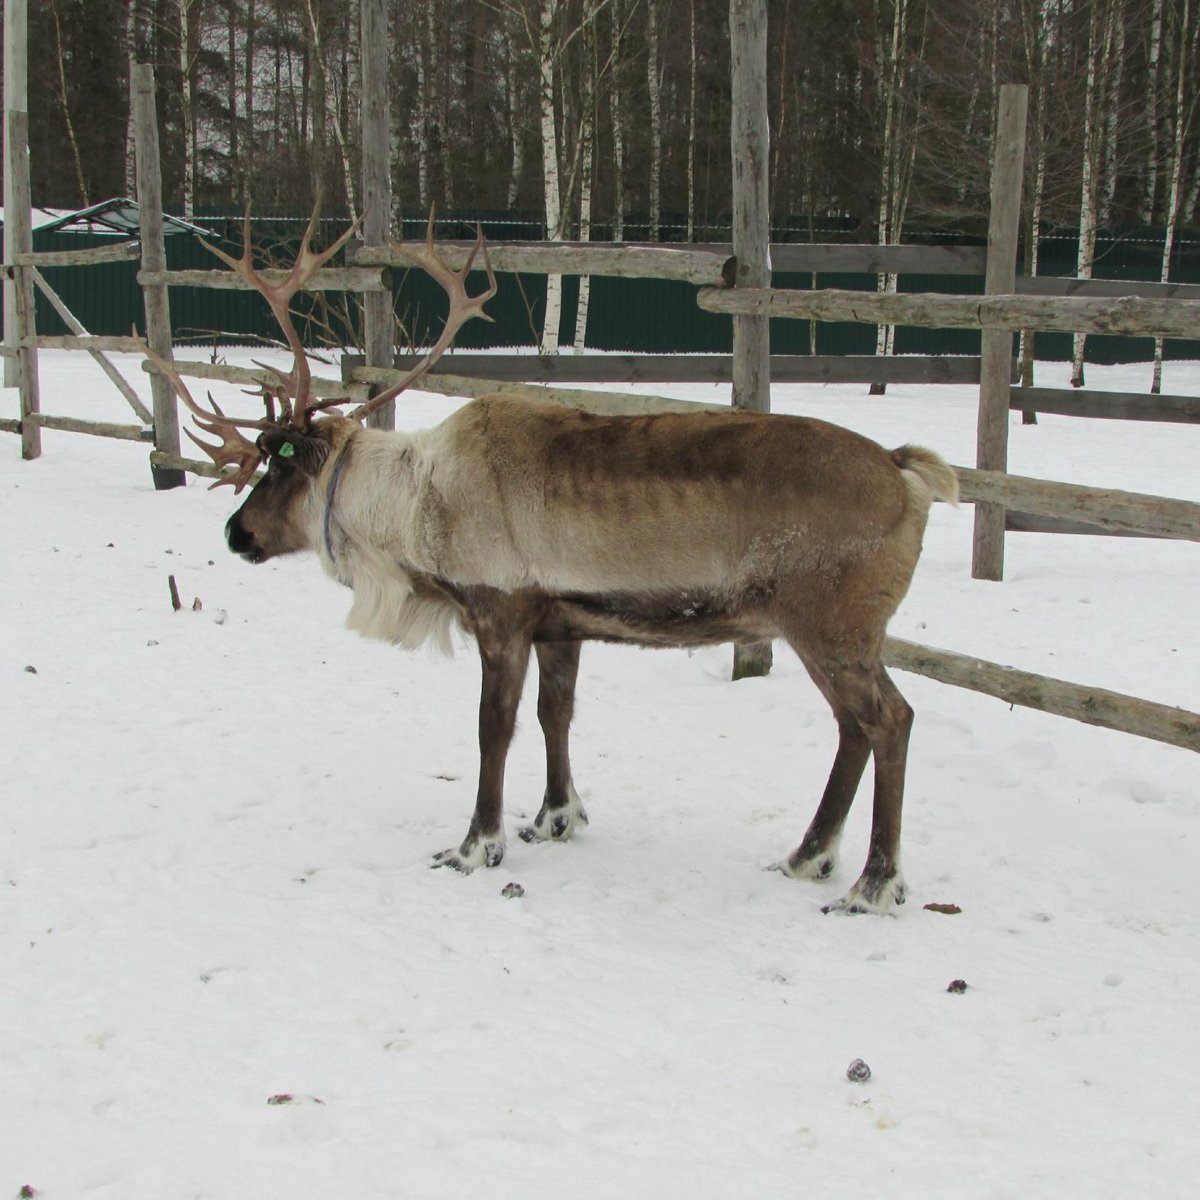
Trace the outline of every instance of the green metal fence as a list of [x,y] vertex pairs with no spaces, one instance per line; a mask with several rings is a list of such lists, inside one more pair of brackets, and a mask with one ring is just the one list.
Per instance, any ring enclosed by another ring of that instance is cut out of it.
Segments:
[[[729,353],[731,346],[731,320],[696,307],[693,287],[679,282],[595,277],[591,280],[587,338],[589,348],[644,353]],[[136,261],[43,270],[45,277],[91,334],[123,335],[144,324]],[[227,342],[242,338],[277,339],[279,334],[262,299],[251,292],[197,288],[171,288],[172,325],[178,341]],[[536,345],[544,303],[544,276],[501,275],[499,293],[489,306],[495,323],[471,322],[459,336],[460,346],[490,348]],[[1099,239],[1095,277],[1150,281],[1158,279],[1162,240],[1161,230],[1111,230]],[[445,313],[445,296],[421,271],[394,272],[395,310],[416,344],[427,343]],[[438,221],[438,238],[469,237],[478,218],[489,241],[537,239],[543,233],[537,219],[526,214],[462,214]],[[903,328],[897,330],[896,351],[902,354],[979,354],[979,334],[973,331]],[[832,323],[817,326],[817,351],[822,354],[871,354],[875,346],[875,329],[863,325]],[[1152,355],[1152,340],[1090,335],[1087,359],[1100,363],[1144,361]],[[1042,275],[1073,275],[1077,242],[1073,232],[1045,234],[1040,245]],[[256,245],[272,245],[280,262],[294,249],[304,225],[299,220],[263,219],[254,220]],[[900,290],[974,294],[983,292],[982,277],[905,275],[900,278]],[[817,276],[776,273],[776,287],[875,289],[873,275],[824,274]],[[195,237],[176,235],[167,239],[168,268],[212,268],[216,262]],[[1174,282],[1200,283],[1200,233],[1192,231],[1178,240],[1171,273]],[[803,354],[810,352],[809,322],[797,320],[772,321],[772,348],[776,353]],[[34,233],[35,250],[75,249],[112,243],[112,238],[68,233]],[[240,242],[240,217],[197,217],[228,249]],[[1070,358],[1071,335],[1038,333],[1035,352],[1043,359]],[[560,334],[564,342],[573,336],[579,281],[566,278]],[[47,334],[68,332],[43,297],[38,295],[38,329]],[[1173,340],[1165,344],[1168,358],[1200,358],[1200,342]],[[815,240],[848,240],[844,230],[817,230]],[[423,236],[423,221],[404,222],[405,238]],[[786,229],[774,231],[780,240],[807,240]],[[331,239],[344,225],[330,220],[326,233]],[[347,297],[350,324],[355,322],[356,303]],[[720,238],[722,230],[705,230],[705,236]],[[341,318],[325,314],[336,325]]]

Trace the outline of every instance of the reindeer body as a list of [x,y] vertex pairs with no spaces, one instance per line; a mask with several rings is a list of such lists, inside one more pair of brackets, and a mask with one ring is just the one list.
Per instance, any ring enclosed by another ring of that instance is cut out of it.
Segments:
[[503,857],[502,790],[504,764],[531,647],[537,649],[541,679],[539,714],[547,738],[548,793],[526,839],[567,838],[585,818],[572,782],[567,745],[580,641],[594,639],[663,646],[784,638],[795,649],[835,711],[842,741],[821,805],[801,847],[780,867],[790,874],[823,877],[832,870],[838,837],[868,755],[876,755],[876,815],[867,870],[839,907],[882,911],[904,898],[897,860],[905,751],[911,714],[879,661],[887,623],[910,585],[932,499],[957,497],[954,474],[935,454],[915,447],[888,452],[864,437],[815,419],[727,412],[624,417],[592,415],[551,404],[495,396],[469,403],[437,427],[413,434],[380,432],[336,416],[314,422],[306,437],[318,450],[263,482],[229,524],[230,547],[256,560],[305,547],[317,551],[326,570],[355,591],[350,628],[412,647],[429,638],[444,645],[456,622],[479,642],[484,675],[480,716],[481,770],[475,815],[464,843],[436,860],[468,871]]
[[[209,247],[266,298],[295,357],[293,369],[264,384],[265,418],[246,421],[197,404],[170,362],[144,348],[214,443],[193,437],[239,492],[265,458],[269,469],[226,526],[229,548],[255,563],[300,550],[316,550],[326,570],[354,590],[350,627],[406,646],[447,639],[456,621],[477,640],[482,664],[479,779],[474,816],[461,846],[435,856],[435,863],[467,871],[502,861],[504,768],[531,650],[539,665],[538,715],[546,742],[547,782],[542,809],[521,836],[527,840],[565,839],[587,819],[572,782],[568,743],[581,641],[603,639],[647,645],[692,645],[782,637],[793,647],[834,712],[839,745],[819,806],[799,847],[778,866],[789,876],[823,878],[832,872],[842,827],[869,757],[875,765],[873,821],[866,867],[846,896],[825,910],[882,912],[905,899],[898,858],[906,755],[912,712],[882,668],[886,625],[910,585],[932,499],[957,500],[956,476],[934,453],[910,446],[890,452],[847,430],[806,418],[730,413],[599,416],[497,396],[470,403],[434,429],[414,434],[384,433],[357,424],[430,369],[466,320],[480,316],[497,287],[480,231],[462,269],[450,269],[434,251],[432,215],[424,247],[397,247],[444,287],[451,307],[440,337],[419,364],[346,417],[316,417],[332,401],[318,400],[288,304],[354,232],[354,226],[322,252],[312,252],[313,214],[291,271],[274,284],[254,268],[248,211],[239,259]],[[488,289],[470,296],[465,282],[481,249]],[[252,443],[239,429],[260,430]]]

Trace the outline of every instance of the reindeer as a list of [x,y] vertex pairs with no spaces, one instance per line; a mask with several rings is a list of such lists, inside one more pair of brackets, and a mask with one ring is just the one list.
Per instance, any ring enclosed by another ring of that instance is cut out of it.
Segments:
[[347,415],[323,411],[340,402],[314,400],[305,354],[289,313],[290,300],[355,231],[355,226],[319,255],[310,249],[315,215],[288,277],[273,286],[252,265],[248,216],[240,259],[209,247],[266,297],[295,357],[292,371],[264,389],[267,417],[244,421],[196,404],[171,364],[145,350],[218,446],[190,436],[208,452],[238,494],[264,461],[267,469],[225,527],[229,548],[253,564],[300,551],[315,552],[327,573],[354,591],[348,627],[409,648],[430,640],[445,647],[456,625],[476,640],[481,658],[480,763],[475,811],[462,844],[437,854],[432,863],[465,872],[498,865],[504,856],[503,777],[531,648],[539,667],[538,717],[545,737],[547,778],[541,810],[520,835],[526,841],[567,840],[588,820],[573,782],[568,743],[582,640],[683,647],[783,638],[795,651],[833,712],[839,731],[838,749],[818,807],[800,845],[775,867],[792,878],[826,879],[834,869],[841,832],[869,756],[874,758],[874,807],[867,862],[857,883],[823,911],[884,913],[906,898],[898,860],[906,754],[913,714],[880,660],[887,623],[910,586],[932,500],[957,501],[957,476],[935,453],[910,445],[889,452],[869,439],[817,419],[735,412],[606,417],[498,394],[476,399],[433,428],[409,434],[364,428],[363,419],[428,371],[467,320],[480,316],[497,283],[483,248],[488,289],[470,297],[465,282],[483,242],[481,232],[462,270],[448,268],[434,252],[432,218],[425,244],[403,247],[448,293],[451,308],[439,341],[405,377]]

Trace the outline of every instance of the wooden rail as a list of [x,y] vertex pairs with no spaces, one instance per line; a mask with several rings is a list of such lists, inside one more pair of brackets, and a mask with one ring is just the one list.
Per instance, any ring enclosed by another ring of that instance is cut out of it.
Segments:
[[1029,328],[1049,331],[1170,337],[1200,339],[1200,300],[1121,298],[1039,297],[1012,294],[988,296],[956,296],[933,293],[886,294],[834,289],[806,291],[787,289],[747,288],[728,289],[701,288],[696,299],[704,311],[731,314],[747,314],[875,324],[917,325],[941,328],[998,328],[1014,330]]
[[[499,380],[566,383],[651,383],[684,382],[729,383],[732,378],[732,357],[727,355],[552,354],[450,354],[434,365],[429,375],[443,374]],[[950,383],[971,384],[979,382],[979,358],[975,357],[771,355],[770,364],[771,383]],[[394,362],[396,369],[406,370],[420,360],[418,355],[396,355]],[[1011,378],[1017,379],[1018,369],[1014,360]],[[353,356],[357,364],[363,356]]]
[[1200,422],[1200,397],[1080,390],[1061,388],[1013,387],[1010,392],[1010,409],[1082,417],[1192,424]]
[[[735,270],[730,243],[694,243],[683,245],[590,242],[494,242],[487,247],[494,269],[504,272],[673,279],[700,285],[729,286]],[[987,249],[982,246],[875,245],[824,243],[772,243],[770,253],[773,273],[815,273],[984,275]],[[356,265],[411,266],[402,241],[385,247],[356,244],[347,251],[347,262]],[[453,240],[435,242],[437,252],[458,269],[465,261],[473,242]]]
[[[187,286],[227,290],[255,290],[253,284],[239,274],[230,270],[189,269],[185,270],[142,270],[137,273],[137,283],[143,287],[166,286]],[[317,271],[305,285],[305,291],[349,291],[366,292],[391,290],[391,277],[385,269],[360,267],[350,268],[324,268]],[[277,284],[286,278],[290,272],[278,269],[264,269],[259,273],[268,283]]]
[[[586,242],[521,243],[499,242],[487,245],[487,256],[496,272],[614,276],[629,278],[657,278],[706,285],[722,285],[732,278],[725,273],[731,269],[730,254],[701,249]],[[366,246],[358,244],[347,251],[347,261],[357,267],[374,266],[403,267],[415,265],[402,242],[393,242],[386,246]],[[474,242],[439,242],[434,244],[439,256],[456,269],[462,269]],[[481,255],[476,261],[480,270],[485,269]],[[421,249],[425,248],[422,242],[408,244]]]
[[1067,483],[1047,481],[1000,472],[955,467],[959,479],[961,499],[970,502],[994,503],[1010,510],[1071,521],[1079,521],[1105,529],[1183,540],[1200,541],[1200,503]]
[[1200,714],[1094,687],[1075,684],[995,663],[894,638],[887,638],[884,651],[885,665],[988,695],[1011,703],[1200,752]]

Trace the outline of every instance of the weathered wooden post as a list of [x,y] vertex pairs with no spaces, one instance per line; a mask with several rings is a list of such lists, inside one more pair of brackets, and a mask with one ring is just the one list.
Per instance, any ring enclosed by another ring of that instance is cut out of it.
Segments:
[[[733,178],[733,252],[736,259],[736,287],[769,287],[771,278],[768,186],[769,138],[767,90],[767,0],[730,0],[731,70],[731,131]],[[770,356],[769,317],[734,315],[733,320],[732,403],[735,408],[758,412],[769,412]],[[733,679],[765,675],[773,662],[771,642],[735,648]]]
[[[15,331],[18,341],[22,457],[30,461],[41,455],[40,426],[30,419],[40,413],[40,392],[36,338],[36,315],[32,266],[25,265],[13,267],[14,281]],[[31,201],[28,138],[28,112],[9,111],[6,122],[6,152],[12,172],[11,209],[5,212],[6,231],[11,223],[13,257],[32,252]]]
[[[3,103],[5,115],[11,112],[27,113],[27,0],[4,0]],[[14,262],[14,231],[11,216],[17,209],[13,193],[15,171],[29,168],[18,164],[12,143],[6,137],[3,200],[6,217],[3,235],[3,260],[10,265]],[[17,347],[17,284],[15,275],[3,281],[4,317],[4,345],[13,348]],[[3,386],[16,388],[20,381],[20,364],[18,358],[5,357],[3,361]]]
[[[365,245],[374,248],[384,247],[390,230],[391,208],[389,107],[387,77],[389,46],[387,0],[361,0],[362,141],[363,235]],[[390,369],[394,366],[394,332],[392,296],[390,290],[366,292],[363,297],[365,355],[367,367]],[[376,428],[395,429],[395,401],[390,401],[367,418],[367,424]]]
[[[141,271],[165,273],[166,264],[160,158],[153,69],[150,64],[134,64],[132,71],[137,192],[141,246]],[[155,367],[150,372],[154,422],[154,447],[159,452],[178,457],[181,449],[177,405],[171,384]],[[146,283],[143,287],[147,342],[151,350],[168,361],[173,357],[168,291],[166,283]],[[151,465],[155,489],[162,490],[187,485],[184,470]]]
[[[1015,285],[1028,95],[1027,86],[1008,84],[1000,88],[992,177],[985,289],[986,294],[1013,294]],[[1011,328],[983,327],[981,343],[980,394],[977,435],[977,468],[1006,472],[1013,335]],[[976,503],[975,514],[972,575],[977,579],[1001,580],[1003,576],[1006,509],[997,505]]]

